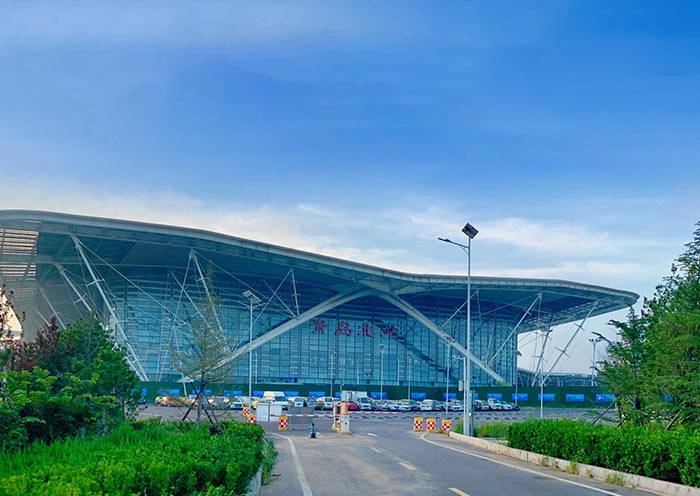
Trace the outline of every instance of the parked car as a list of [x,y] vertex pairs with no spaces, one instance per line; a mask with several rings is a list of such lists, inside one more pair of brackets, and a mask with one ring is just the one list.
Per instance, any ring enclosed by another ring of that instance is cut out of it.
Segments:
[[487,402],[483,400],[476,399],[474,400],[473,401],[473,407],[474,411],[486,411],[490,410],[489,406]]
[[459,400],[450,400],[448,403],[448,407],[449,411],[462,411],[464,408],[462,402]]
[[336,400],[334,397],[326,396],[317,399],[316,401],[315,408],[321,410],[332,410],[333,404]]
[[503,410],[503,401],[496,398],[489,398],[487,401],[488,405],[490,409],[495,411],[499,411]]
[[177,407],[187,406],[189,403],[189,399],[181,397],[169,395],[163,395],[155,397],[155,404],[160,406]]
[[228,405],[229,409],[238,410],[242,410],[244,406],[244,403],[240,398],[236,397],[230,397]]
[[348,404],[348,411],[358,411],[360,410],[360,406],[356,403],[352,401],[349,401]]
[[422,411],[434,411],[435,409],[435,401],[433,400],[427,399],[429,400],[424,400],[419,403],[419,410]]
[[360,410],[366,411],[370,411],[375,409],[374,405],[370,398],[365,396],[363,396],[358,398],[358,404],[360,408]]
[[289,405],[290,407],[301,408],[307,406],[307,402],[305,398],[303,397],[294,397],[289,399]]

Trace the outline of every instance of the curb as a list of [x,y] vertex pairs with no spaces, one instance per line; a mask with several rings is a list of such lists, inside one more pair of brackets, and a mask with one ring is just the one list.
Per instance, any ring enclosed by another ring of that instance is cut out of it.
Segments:
[[621,486],[648,491],[657,494],[665,496],[700,496],[700,488],[692,487],[613,470],[569,461],[513,448],[494,442],[450,432],[450,438],[490,451],[538,465],[581,476]]
[[260,492],[262,485],[262,466],[253,477],[249,484],[246,494],[246,496],[258,496]]

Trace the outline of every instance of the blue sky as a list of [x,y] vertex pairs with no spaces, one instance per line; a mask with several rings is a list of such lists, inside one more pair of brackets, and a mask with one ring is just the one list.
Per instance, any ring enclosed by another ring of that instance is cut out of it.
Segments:
[[[564,1],[348,2],[314,1],[288,2],[4,2],[0,7],[0,164],[3,189],[0,208],[35,208],[199,227],[387,267],[421,273],[465,273],[465,255],[436,240],[437,235],[458,238],[465,220],[481,229],[473,250],[473,274],[557,278],[610,286],[650,296],[700,221],[699,169],[700,5],[696,2]],[[611,334],[604,317],[591,322],[575,342],[576,350],[560,369],[585,371],[591,364],[590,331]],[[522,366],[530,367],[532,351],[524,337]],[[552,349],[572,331],[566,327],[555,332]]]

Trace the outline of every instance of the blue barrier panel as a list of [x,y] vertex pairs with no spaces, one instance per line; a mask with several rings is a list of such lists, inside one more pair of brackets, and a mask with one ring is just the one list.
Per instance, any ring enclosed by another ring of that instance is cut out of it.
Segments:
[[181,394],[181,390],[177,389],[168,389],[167,392],[168,395],[177,395]]
[[456,393],[443,393],[443,400],[445,401],[451,399],[455,399],[457,398]]
[[421,401],[426,399],[427,398],[427,394],[423,392],[413,392],[412,391],[410,400],[411,399],[418,401]]
[[309,393],[309,397],[315,398],[319,398],[324,396],[326,395],[325,391],[310,391]]
[[595,399],[596,403],[610,403],[612,402],[616,399],[614,394],[610,393],[598,393],[600,394],[596,394],[596,398]]
[[371,391],[370,396],[372,399],[387,399],[387,394],[386,392],[382,392],[380,395],[380,392],[372,392]]
[[287,397],[297,397],[299,396],[299,392],[297,391],[283,391],[284,396]]
[[566,402],[573,403],[583,403],[585,400],[585,395],[583,394],[566,394],[565,399]]
[[262,398],[263,394],[264,396],[264,391],[263,391],[257,390],[259,391],[253,391],[252,393],[254,397],[258,397]]
[[224,390],[223,395],[227,397],[231,397],[240,396],[242,395],[242,391],[240,390]]
[[547,402],[554,402],[555,400],[555,394],[553,393],[546,393],[542,394],[538,394],[538,401]]
[[479,399],[479,393],[477,392],[472,392],[472,395],[473,399]]
[[511,397],[511,401],[528,401],[528,393],[512,393]]
[[501,400],[503,399],[503,397],[502,393],[487,393],[487,399],[492,399],[490,398]]

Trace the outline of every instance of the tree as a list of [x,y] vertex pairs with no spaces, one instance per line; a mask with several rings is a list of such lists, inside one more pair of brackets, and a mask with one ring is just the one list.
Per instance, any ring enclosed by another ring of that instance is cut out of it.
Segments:
[[601,378],[620,399],[620,408],[625,420],[640,423],[663,419],[700,425],[700,322],[700,225],[699,221],[692,241],[686,245],[686,250],[672,266],[670,275],[656,289],[655,295],[651,299],[645,300],[639,317],[631,312],[626,322],[610,322],[617,330],[618,341],[609,342],[606,360],[602,362]]
[[0,431],[8,429],[7,437],[0,436],[0,448],[15,449],[36,440],[47,443],[70,436],[105,430],[107,426],[123,422],[126,418],[125,412],[136,407],[137,397],[133,392],[138,382],[136,375],[128,365],[123,351],[116,347],[110,335],[95,316],[69,325],[63,330],[58,329],[54,321],[38,332],[36,339],[30,342],[10,341],[8,348],[9,356],[5,365],[6,371],[1,375],[3,400],[0,404]]
[[193,379],[198,383],[195,400],[196,404],[196,425],[200,426],[204,402],[208,401],[205,394],[205,388],[209,383],[223,380],[230,376],[236,364],[227,360],[228,356],[236,349],[240,342],[239,338],[228,336],[223,327],[219,315],[220,300],[208,291],[203,309],[197,312],[197,316],[189,319],[190,332],[185,338],[184,345],[179,348],[171,345],[171,355],[173,356],[175,369],[185,377]]

